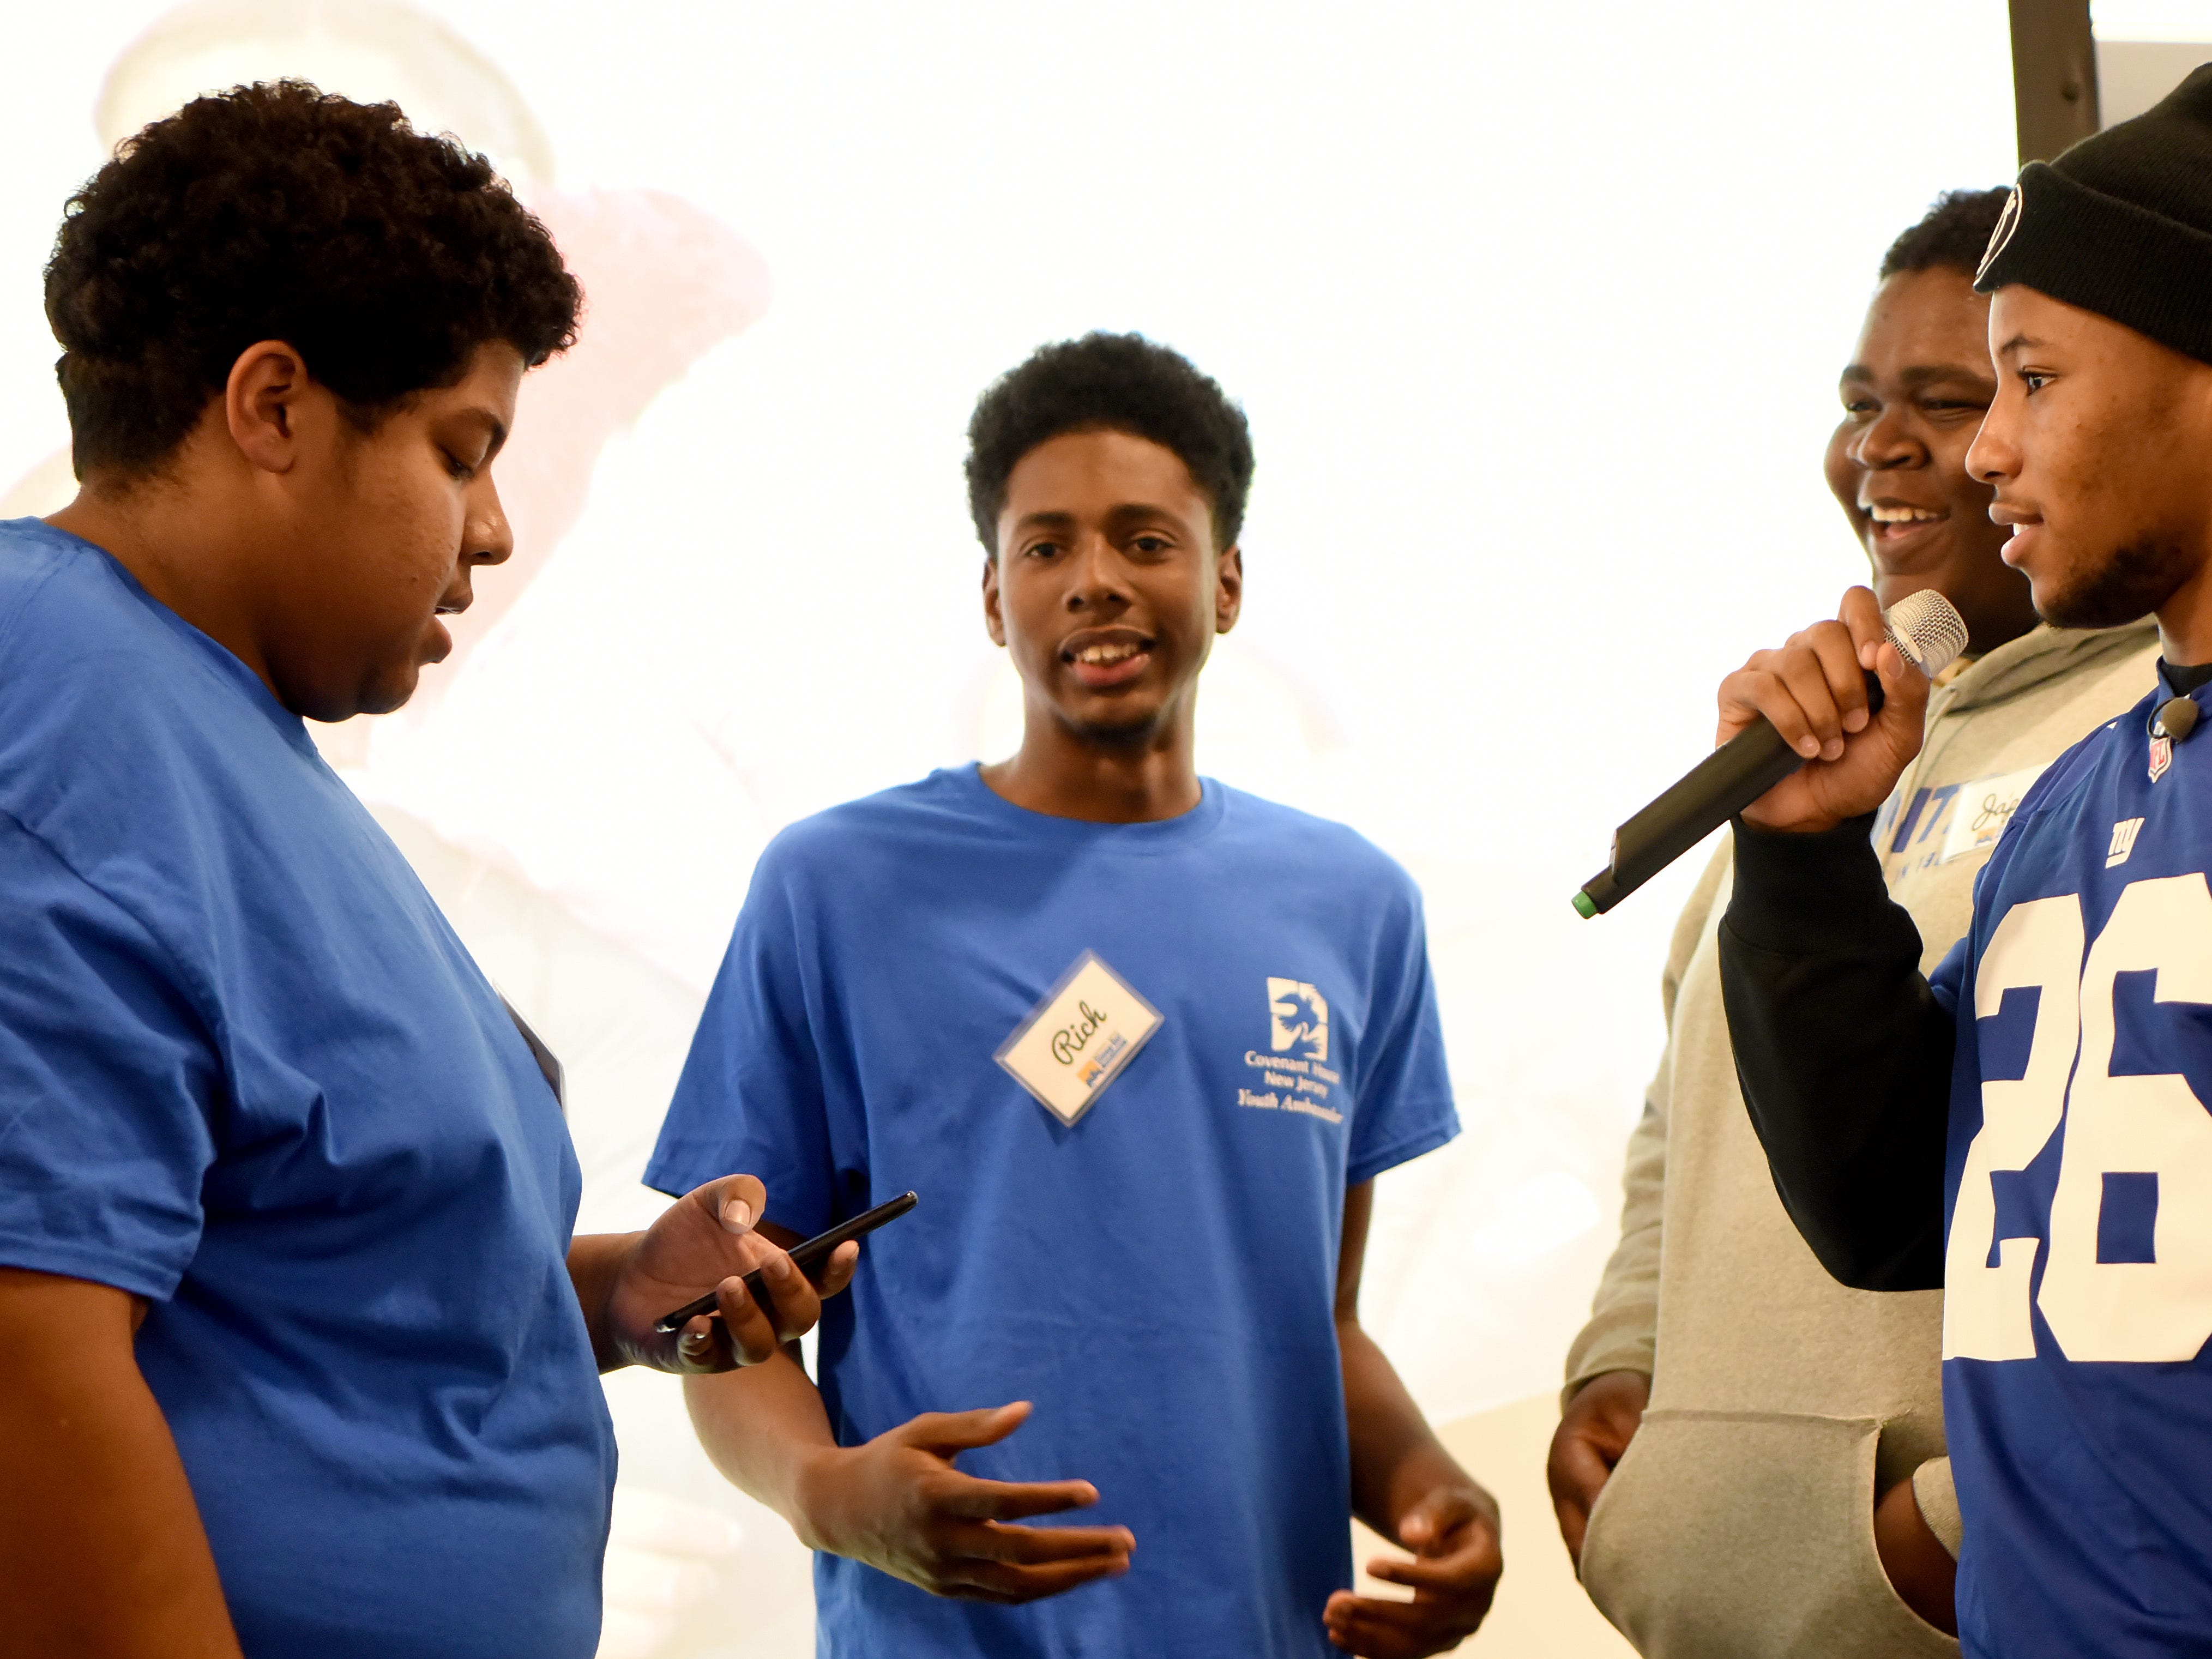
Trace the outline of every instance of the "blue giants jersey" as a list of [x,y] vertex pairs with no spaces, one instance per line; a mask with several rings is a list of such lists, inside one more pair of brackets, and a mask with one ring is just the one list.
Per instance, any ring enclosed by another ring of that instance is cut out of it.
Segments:
[[1962,1640],[1970,1656],[2212,1654],[2212,723],[2180,744],[2154,742],[2148,727],[2163,689],[2055,763],[2022,801],[1978,883],[1972,928],[1934,975],[1936,994],[1957,1014],[1958,1045],[1949,1126],[1944,1372],[1947,1427],[1966,1528],[1958,1589]]

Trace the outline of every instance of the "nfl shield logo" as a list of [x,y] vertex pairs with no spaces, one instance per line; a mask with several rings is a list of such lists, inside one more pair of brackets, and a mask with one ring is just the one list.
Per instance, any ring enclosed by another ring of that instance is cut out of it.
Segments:
[[2149,744],[2148,775],[2150,781],[2156,782],[2170,767],[2172,755],[2172,739],[2166,734],[2152,737]]

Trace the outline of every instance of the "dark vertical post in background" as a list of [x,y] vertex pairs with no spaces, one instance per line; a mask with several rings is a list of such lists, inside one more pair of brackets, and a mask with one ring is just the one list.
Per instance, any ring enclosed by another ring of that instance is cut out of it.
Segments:
[[2099,105],[2089,0],[2008,0],[2019,158],[2021,162],[2050,159],[2075,142],[2100,130]]

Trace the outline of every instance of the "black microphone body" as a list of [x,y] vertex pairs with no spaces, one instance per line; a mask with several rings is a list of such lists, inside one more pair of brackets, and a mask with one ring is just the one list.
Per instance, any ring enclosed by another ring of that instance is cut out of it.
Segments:
[[[1586,919],[1603,914],[1715,830],[1806,763],[1764,717],[1719,748],[1615,832],[1612,862],[1574,896],[1574,908]],[[1907,593],[1883,614],[1883,625],[1889,641],[1906,661],[1932,680],[1956,660],[1969,645],[1966,623],[1947,598],[1932,587]],[[1875,673],[1863,672],[1869,714],[1879,714],[1885,696]]]
[[[1763,716],[1713,752],[1615,831],[1611,864],[1575,895],[1575,908],[1586,918],[1603,914],[1720,826],[1802,767],[1807,762]],[[1885,696],[1877,676],[1868,671],[1864,675],[1870,716],[1881,712]]]

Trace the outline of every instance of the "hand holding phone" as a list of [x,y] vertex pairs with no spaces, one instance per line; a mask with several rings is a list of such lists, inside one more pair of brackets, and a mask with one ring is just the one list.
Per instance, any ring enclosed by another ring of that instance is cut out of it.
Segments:
[[[811,1279],[815,1269],[822,1266],[842,1243],[858,1238],[912,1210],[919,1201],[915,1192],[909,1191],[794,1246],[787,1254],[793,1265]],[[665,1334],[678,1331],[693,1317],[718,1315],[718,1292],[714,1291],[669,1313],[655,1323],[654,1329]],[[744,1275],[743,1281],[753,1302],[773,1318],[773,1301],[759,1269]]]

